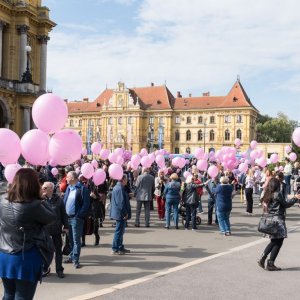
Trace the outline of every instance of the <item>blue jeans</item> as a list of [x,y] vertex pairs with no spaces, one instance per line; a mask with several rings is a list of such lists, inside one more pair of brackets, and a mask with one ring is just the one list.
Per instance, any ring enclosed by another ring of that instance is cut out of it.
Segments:
[[190,205],[186,204],[186,217],[185,228],[189,228],[190,220],[192,223],[192,229],[196,229],[197,228],[196,223],[197,206],[193,205]]
[[170,225],[170,219],[172,208],[173,210],[173,217],[175,225],[176,226],[178,226],[178,218],[179,220],[178,211],[179,199],[166,199],[166,226],[169,227]]
[[84,219],[76,217],[73,217],[68,219],[69,229],[69,237],[71,252],[69,256],[71,260],[75,263],[79,262],[80,253],[81,249],[81,238],[83,230],[84,220]]
[[124,250],[123,239],[124,234],[125,232],[126,224],[126,220],[116,220],[116,223],[114,236],[112,246],[112,250],[115,251],[115,252]]
[[291,178],[292,176],[290,175],[286,175],[288,176],[284,176],[284,180],[286,184],[286,189],[287,195],[291,194]]
[[230,212],[232,211],[223,211],[221,212],[217,210],[217,216],[219,224],[220,231],[223,233],[230,232],[230,220],[229,222]]
[[33,282],[29,281],[14,279],[2,278],[2,282],[4,287],[4,295],[2,299],[5,300],[32,300],[34,296],[36,290],[37,284],[37,282]]
[[202,203],[201,196],[199,196],[199,202],[198,209],[200,213],[203,212],[203,208]]

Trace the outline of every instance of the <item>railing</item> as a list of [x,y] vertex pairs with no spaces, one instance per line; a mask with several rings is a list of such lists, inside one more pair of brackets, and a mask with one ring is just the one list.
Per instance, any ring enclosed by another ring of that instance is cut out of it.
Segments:
[[23,83],[17,80],[9,80],[1,78],[0,79],[0,88],[2,88],[13,91],[18,93],[22,93],[37,94],[40,92],[39,87],[40,86],[35,84],[29,83]]

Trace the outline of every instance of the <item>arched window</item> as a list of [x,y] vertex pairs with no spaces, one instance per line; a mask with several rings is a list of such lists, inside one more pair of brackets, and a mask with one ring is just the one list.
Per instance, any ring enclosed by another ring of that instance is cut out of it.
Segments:
[[230,139],[230,133],[228,129],[225,131],[225,141],[229,141]]
[[204,117],[200,116],[198,118],[198,123],[203,123],[203,118]]
[[132,124],[132,117],[128,117],[128,124]]
[[211,124],[215,123],[215,117],[213,116],[210,117],[210,122]]
[[239,128],[236,133],[236,137],[241,140],[242,140],[242,132]]
[[74,122],[71,118],[70,123],[70,127],[73,127],[74,126]]
[[191,117],[187,117],[187,124],[190,124],[191,122]]
[[186,133],[186,140],[189,141],[191,140],[191,132],[189,129]]
[[242,116],[241,115],[237,115],[237,123],[242,123]]
[[180,116],[176,116],[175,119],[175,124],[180,124]]
[[198,141],[202,141],[203,139],[203,134],[202,130],[199,130],[198,133]]
[[180,134],[178,130],[176,130],[175,133],[175,141],[179,141],[180,139]]
[[224,118],[225,123],[230,123],[231,121],[231,117],[228,115],[227,114]]
[[108,124],[111,125],[112,125],[113,121],[111,116],[109,119],[108,117]]
[[175,154],[179,154],[179,148],[177,146],[174,150],[174,152]]
[[82,126],[82,120],[80,118],[79,123],[79,124],[77,125]]
[[215,135],[214,130],[211,130],[209,134],[209,137],[210,141],[214,141],[215,139]]
[[122,117],[119,117],[118,120],[118,124],[121,125],[122,125],[123,121]]

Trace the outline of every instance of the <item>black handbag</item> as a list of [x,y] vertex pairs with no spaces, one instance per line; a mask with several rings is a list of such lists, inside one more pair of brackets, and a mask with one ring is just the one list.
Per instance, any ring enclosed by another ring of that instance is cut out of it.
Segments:
[[265,234],[274,235],[278,233],[279,229],[279,224],[278,220],[274,218],[274,216],[265,214],[261,216],[258,227],[258,231]]
[[66,233],[64,236],[63,244],[62,253],[63,255],[68,256],[71,252],[71,250],[69,238],[68,234]]

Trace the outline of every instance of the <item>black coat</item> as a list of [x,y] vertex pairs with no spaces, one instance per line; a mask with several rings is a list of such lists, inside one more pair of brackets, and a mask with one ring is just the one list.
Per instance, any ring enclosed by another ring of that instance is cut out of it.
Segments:
[[35,245],[35,238],[41,236],[42,227],[54,221],[56,217],[55,213],[44,201],[38,200],[34,200],[30,202],[22,203],[12,203],[3,198],[0,201],[0,251],[2,252],[11,254],[29,250]]
[[64,226],[64,228],[68,228],[68,218],[66,213],[64,204],[62,200],[58,195],[54,194],[53,195],[50,199],[48,198],[45,200],[48,205],[55,211],[56,217],[55,221],[48,225],[46,227],[50,235],[57,235],[62,233],[62,226]]

